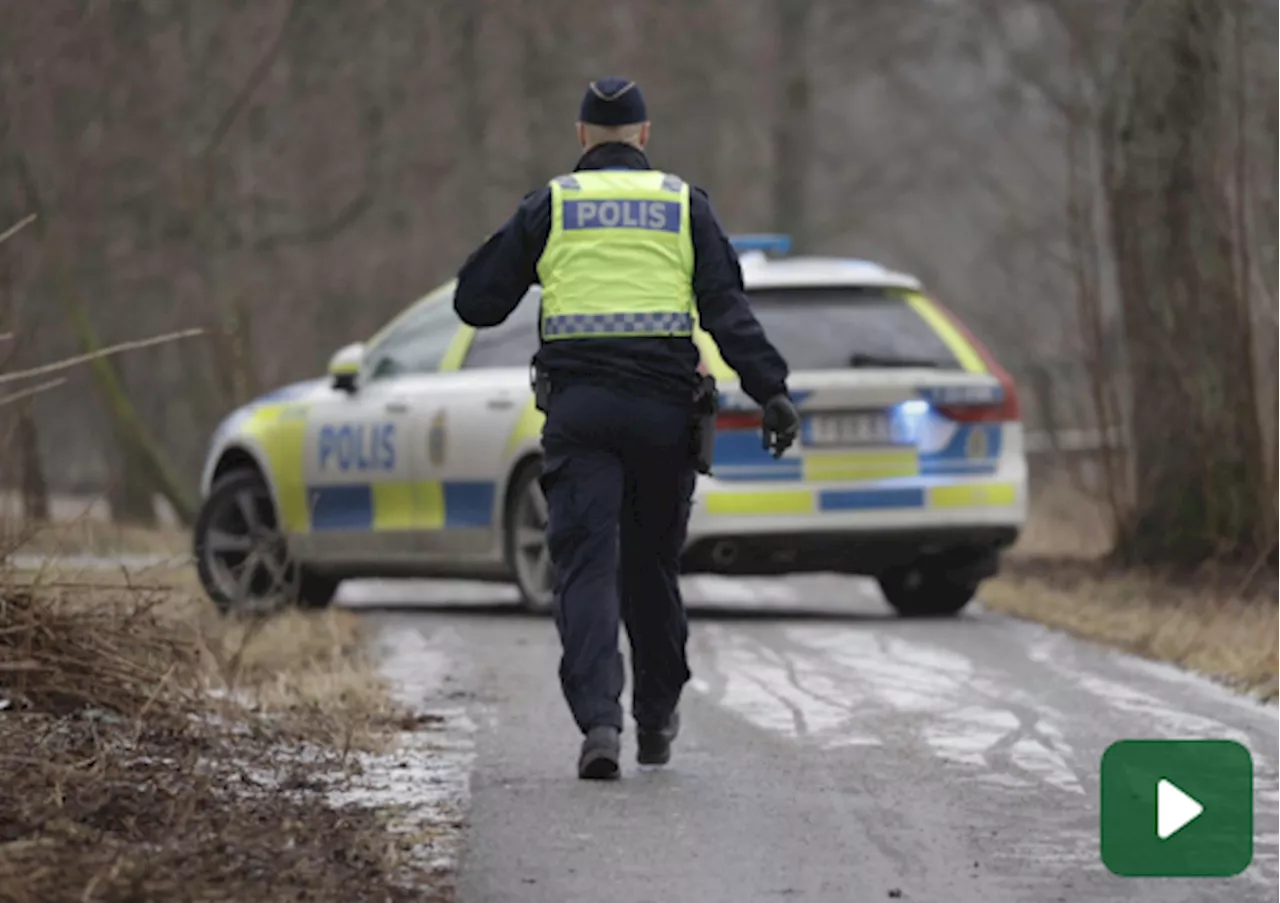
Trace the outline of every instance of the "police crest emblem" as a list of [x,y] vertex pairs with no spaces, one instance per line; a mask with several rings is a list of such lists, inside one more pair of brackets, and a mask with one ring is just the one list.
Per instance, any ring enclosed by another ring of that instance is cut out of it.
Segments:
[[969,434],[966,438],[965,445],[965,456],[970,459],[982,459],[989,456],[989,441],[986,428],[980,427],[970,427]]
[[446,452],[446,412],[442,410],[435,415],[430,424],[427,437],[427,448],[429,461],[434,466],[439,466],[443,464]]

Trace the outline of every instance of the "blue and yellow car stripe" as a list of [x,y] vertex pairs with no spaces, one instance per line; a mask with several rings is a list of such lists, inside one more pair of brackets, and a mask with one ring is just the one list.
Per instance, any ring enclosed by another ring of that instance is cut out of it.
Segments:
[[995,473],[1002,450],[1003,430],[1001,424],[959,424],[945,446],[934,451],[922,452],[912,445],[827,452],[801,447],[800,453],[776,459],[762,447],[757,429],[723,429],[717,432],[713,468],[717,479],[728,482],[775,481],[858,482],[924,476],[975,476]]
[[309,505],[309,526],[311,531],[366,531],[429,530],[488,527],[492,525],[496,485],[488,481],[385,481],[368,483],[350,483],[307,486],[306,495]]
[[1006,507],[1016,503],[1018,490],[1014,482],[983,482],[936,486],[880,486],[876,487],[734,491],[711,491],[704,495],[701,502],[709,515],[782,515],[833,512]]

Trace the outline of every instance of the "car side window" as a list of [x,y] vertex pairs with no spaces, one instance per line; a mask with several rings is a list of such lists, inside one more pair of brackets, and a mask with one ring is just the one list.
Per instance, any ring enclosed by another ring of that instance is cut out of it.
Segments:
[[452,304],[452,292],[446,296],[422,303],[412,310],[368,351],[365,364],[370,380],[379,380],[401,375],[436,373],[461,324]]
[[539,346],[539,328],[541,287],[536,285],[531,287],[507,320],[495,327],[477,330],[463,364],[463,369],[528,367]]

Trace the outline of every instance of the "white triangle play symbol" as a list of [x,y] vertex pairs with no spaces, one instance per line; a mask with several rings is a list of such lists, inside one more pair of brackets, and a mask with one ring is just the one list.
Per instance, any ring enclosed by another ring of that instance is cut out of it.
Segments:
[[1158,839],[1164,840],[1174,834],[1203,813],[1205,807],[1168,780],[1160,779],[1157,785],[1156,814]]

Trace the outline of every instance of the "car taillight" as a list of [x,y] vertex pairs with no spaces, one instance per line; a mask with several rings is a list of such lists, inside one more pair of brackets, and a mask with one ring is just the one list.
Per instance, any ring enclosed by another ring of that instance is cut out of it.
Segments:
[[1002,400],[993,404],[951,404],[935,406],[935,411],[945,417],[958,422],[999,422],[1016,421],[1020,419],[1020,403],[1015,384],[1011,376],[999,363],[980,340],[976,338],[963,322],[935,298],[931,297],[931,301],[938,310],[964,338],[982,359],[990,373],[997,378],[1002,389]]
[[732,430],[759,429],[762,425],[762,413],[758,411],[731,411],[718,414],[716,420],[717,430]]
[[1020,419],[1020,407],[1017,395],[1012,383],[1000,379],[1004,392],[1004,400],[995,404],[956,404],[935,406],[934,410],[942,416],[954,421],[966,423],[977,422],[999,422],[1016,421]]

